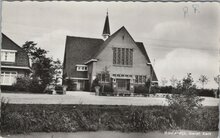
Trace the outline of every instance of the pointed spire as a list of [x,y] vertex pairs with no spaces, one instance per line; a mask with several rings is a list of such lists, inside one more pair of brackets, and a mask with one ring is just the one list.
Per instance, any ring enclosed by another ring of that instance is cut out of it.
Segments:
[[108,11],[107,9],[107,13],[104,26],[103,32],[102,36],[105,38],[109,37],[110,35],[110,31],[109,20],[108,15]]

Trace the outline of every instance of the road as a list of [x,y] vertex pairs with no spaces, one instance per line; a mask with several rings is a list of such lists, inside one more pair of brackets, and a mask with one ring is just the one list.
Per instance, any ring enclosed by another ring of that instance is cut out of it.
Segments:
[[[1,96],[5,98],[4,99],[8,100],[9,103],[18,104],[83,104],[102,105],[134,105],[138,106],[161,105],[167,105],[166,99],[165,98],[157,97],[132,97],[102,96],[97,96],[93,93],[89,92],[85,92],[77,91],[71,92],[67,91],[66,95],[59,95],[39,94],[25,94],[17,93],[19,94],[13,93],[2,93]],[[215,98],[207,97],[205,97],[205,100],[201,103],[205,106],[218,106],[219,104],[219,99]]]

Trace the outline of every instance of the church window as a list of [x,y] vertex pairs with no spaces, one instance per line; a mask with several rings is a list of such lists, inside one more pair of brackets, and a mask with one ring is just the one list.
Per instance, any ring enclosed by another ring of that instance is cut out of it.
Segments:
[[117,59],[116,56],[117,56],[116,52],[116,48],[113,48],[113,64],[116,64],[117,60],[115,59]]
[[118,57],[117,64],[119,64],[121,63],[121,48],[118,48],[118,52],[117,55],[118,53],[117,59]]
[[128,66],[132,66],[133,64],[133,49],[127,48],[115,48],[114,46],[113,51],[113,65]]
[[125,48],[122,48],[122,65],[125,65]]

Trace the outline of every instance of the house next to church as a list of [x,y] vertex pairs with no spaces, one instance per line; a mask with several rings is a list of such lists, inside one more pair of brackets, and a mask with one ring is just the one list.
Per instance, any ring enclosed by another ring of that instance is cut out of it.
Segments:
[[29,59],[27,53],[19,46],[13,41],[4,34],[2,32],[1,55],[1,86],[7,86],[5,87],[11,86],[16,82],[16,78],[19,77],[24,77],[29,75],[31,71],[31,69],[29,63]]
[[[102,36],[103,35],[104,39],[67,36],[66,39],[64,59],[63,67],[64,80],[70,79],[74,82],[76,86],[75,90],[84,90],[88,87],[91,88],[93,80],[97,77],[100,83],[105,83],[105,85],[109,85],[113,88],[114,92],[118,94],[125,93],[134,93],[134,86],[139,85],[144,85],[147,80],[150,79],[152,83],[157,84],[157,78],[154,70],[143,43],[141,42],[136,42],[132,37],[124,26],[111,35],[110,32],[108,13],[106,17]],[[110,73],[107,75],[104,73],[106,69]]]

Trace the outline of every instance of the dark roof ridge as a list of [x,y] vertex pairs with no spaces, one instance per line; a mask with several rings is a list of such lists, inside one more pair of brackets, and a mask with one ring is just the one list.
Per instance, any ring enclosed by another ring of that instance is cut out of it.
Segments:
[[71,36],[67,35],[66,37],[75,38],[88,39],[93,39],[102,40],[105,41],[101,38],[97,38],[87,37],[75,36]]

